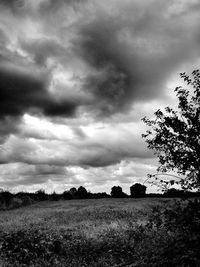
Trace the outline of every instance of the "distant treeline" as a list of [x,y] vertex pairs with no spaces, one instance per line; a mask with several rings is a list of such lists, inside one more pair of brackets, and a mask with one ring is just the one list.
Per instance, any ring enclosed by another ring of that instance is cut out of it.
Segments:
[[50,194],[46,193],[43,189],[41,189],[33,193],[27,192],[23,192],[13,193],[4,190],[0,190],[0,209],[17,208],[23,206],[29,205],[35,202],[42,201],[57,201],[61,200],[82,199],[90,199],[111,198],[109,197],[118,198],[137,198],[141,197],[150,198],[163,198],[170,197],[174,198],[176,197],[183,198],[200,197],[200,192],[195,192],[180,190],[173,188],[169,189],[163,193],[154,193],[146,194],[146,186],[141,184],[137,183],[130,187],[130,195],[123,192],[121,186],[113,186],[111,189],[111,193],[107,194],[106,192],[94,193],[87,191],[85,187],[81,186],[77,189],[74,187],[69,190],[66,190],[62,193],[58,193],[54,192]]

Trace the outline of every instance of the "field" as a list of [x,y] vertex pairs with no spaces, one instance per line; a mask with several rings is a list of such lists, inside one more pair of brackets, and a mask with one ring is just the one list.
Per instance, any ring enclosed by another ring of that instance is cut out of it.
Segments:
[[[174,211],[175,212],[174,219],[178,220],[180,216],[178,214],[179,210],[184,208],[185,202],[176,204],[177,200],[161,199],[89,199],[87,200],[78,200],[47,202],[39,202],[32,205],[13,210],[3,211],[0,212],[0,245],[1,251],[0,266],[61,266],[76,267],[89,266],[93,267],[102,266],[129,266],[200,266],[199,263],[195,248],[191,248],[192,256],[187,257],[187,254],[183,251],[188,248],[184,241],[188,236],[179,237],[181,229],[169,231],[170,221],[165,225],[161,219],[167,222],[168,215],[162,216],[168,207],[176,207]],[[180,251],[177,258],[176,246],[173,246],[176,238],[178,243],[181,240],[183,246]],[[186,262],[192,257],[191,265],[181,265],[182,262],[181,257],[186,258]],[[176,253],[175,260],[172,256]],[[177,259],[180,263],[180,265],[177,265]],[[167,213],[171,214],[171,210]]]

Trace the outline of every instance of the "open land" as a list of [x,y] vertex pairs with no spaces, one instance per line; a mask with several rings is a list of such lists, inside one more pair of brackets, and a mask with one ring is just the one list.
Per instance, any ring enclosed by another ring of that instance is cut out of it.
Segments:
[[[174,219],[178,220],[178,205],[183,207],[185,202],[177,204],[177,200],[173,199],[111,199],[106,199],[58,201],[53,202],[49,201],[39,202],[32,205],[13,210],[3,211],[0,212],[0,243],[1,251],[0,266],[71,266],[75,267],[88,266],[94,267],[115,266],[187,266],[185,265],[177,265],[177,258],[173,263],[173,254],[178,252],[174,246],[175,240],[179,240],[180,229],[168,231],[170,227],[161,222],[165,210],[169,207],[177,207],[174,211]],[[196,257],[196,250],[192,248],[192,260]],[[186,255],[180,251],[178,262],[181,262],[181,257]],[[182,242],[186,247],[185,240],[184,236]],[[182,250],[187,249],[183,246]],[[197,258],[195,264],[198,262]]]

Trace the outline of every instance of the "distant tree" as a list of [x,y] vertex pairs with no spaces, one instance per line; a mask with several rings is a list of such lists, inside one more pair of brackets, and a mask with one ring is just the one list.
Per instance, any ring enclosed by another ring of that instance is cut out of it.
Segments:
[[45,190],[41,189],[37,191],[36,190],[35,196],[36,194],[36,199],[40,201],[42,201],[47,200],[47,196],[45,192]]
[[128,196],[123,192],[121,187],[119,186],[113,186],[111,189],[111,197],[117,198],[121,198],[126,197]]
[[0,202],[4,203],[7,207],[10,203],[13,197],[13,194],[8,191],[6,191],[2,190],[0,193]]
[[184,190],[180,190],[173,188],[171,188],[165,191],[163,195],[166,197],[180,197],[184,195],[185,193],[185,191]]
[[63,198],[64,200],[68,200],[72,199],[72,193],[71,195],[70,191],[64,191],[63,194]]
[[52,201],[58,201],[60,198],[59,194],[58,194],[54,191],[51,195],[50,197]]
[[[142,119],[151,129],[141,136],[145,138],[148,145],[148,148],[153,150],[155,155],[158,157],[160,164],[157,171],[165,174],[167,171],[174,171],[186,178],[178,180],[184,189],[191,189],[195,188],[200,189],[200,70],[196,70],[192,72],[192,78],[185,73],[181,73],[180,75],[190,88],[190,91],[180,86],[175,89],[176,95],[178,99],[178,110],[176,111],[169,107],[165,107],[165,113],[158,109],[155,113],[156,118],[151,120],[146,117]],[[173,184],[175,182],[171,181],[169,182]]]
[[73,198],[77,193],[77,189],[74,187],[72,187],[69,191]]
[[111,196],[105,192],[97,192],[99,193],[95,193],[94,192],[93,197],[98,199],[99,198],[108,198]]
[[87,190],[84,188],[86,187],[80,186],[77,191],[77,194],[78,198],[87,198],[87,194],[88,194]]
[[31,193],[18,192],[15,196],[21,200],[22,200],[22,205],[24,206],[33,204],[34,201],[32,200],[35,198],[33,198]]
[[146,186],[143,185],[139,183],[136,183],[130,187],[131,198],[132,197],[144,197],[146,193]]

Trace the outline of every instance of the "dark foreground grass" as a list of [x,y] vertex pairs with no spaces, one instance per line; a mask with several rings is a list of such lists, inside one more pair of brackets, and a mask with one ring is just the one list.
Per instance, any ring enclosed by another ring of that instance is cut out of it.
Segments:
[[86,266],[97,267],[127,266],[131,267],[136,266],[200,266],[200,208],[198,202],[191,202],[185,201],[180,203],[174,200],[138,199],[102,199],[98,200],[79,200],[41,203],[11,211],[1,212],[0,223],[0,256],[1,254],[0,266],[58,266],[78,267]]

